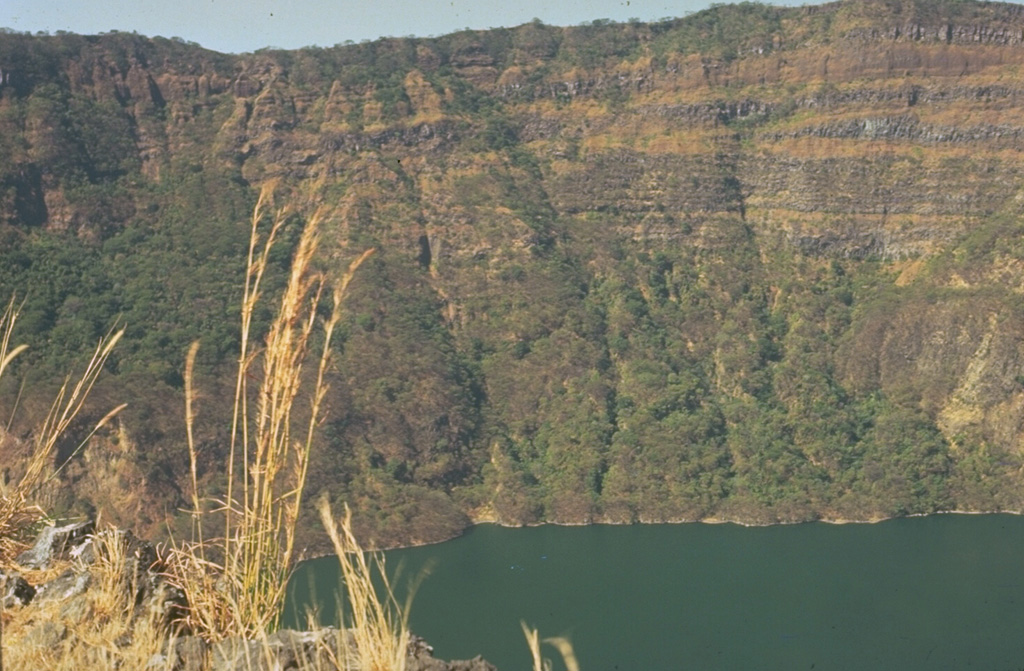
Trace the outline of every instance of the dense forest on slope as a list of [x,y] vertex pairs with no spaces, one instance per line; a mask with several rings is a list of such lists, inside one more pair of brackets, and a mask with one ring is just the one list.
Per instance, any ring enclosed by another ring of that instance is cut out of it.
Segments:
[[[321,267],[338,272],[366,248],[378,249],[351,286],[332,382],[330,417],[315,453],[311,491],[354,504],[363,534],[386,544],[440,540],[483,518],[509,523],[731,519],[759,523],[1022,507],[1024,403],[1024,162],[1024,6],[951,0],[853,0],[802,8],[733,4],[654,24],[597,22],[567,29],[544,25],[298,50],[226,56],[178,41],[119,33],[96,36],[0,34],[0,294],[25,302],[17,339],[33,347],[19,362],[24,383],[16,421],[0,442],[0,462],[11,471],[58,378],[117,320],[129,328],[93,405],[97,416],[124,400],[130,408],[65,470],[62,506],[99,508],[108,518],[157,527],[183,506],[186,477],[182,373],[188,344],[199,338],[201,479],[220,492],[249,214],[260,189],[270,182],[292,210],[292,238],[319,206],[327,220]],[[272,282],[281,283],[290,253],[279,247]],[[0,403],[6,414],[20,394],[13,384]]]

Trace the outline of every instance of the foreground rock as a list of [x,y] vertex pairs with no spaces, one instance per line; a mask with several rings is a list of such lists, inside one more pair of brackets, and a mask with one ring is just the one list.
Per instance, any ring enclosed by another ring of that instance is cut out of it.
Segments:
[[[181,671],[269,671],[311,669],[358,668],[357,663],[345,664],[346,659],[355,660],[354,644],[350,633],[333,628],[325,628],[313,631],[282,630],[268,636],[265,642],[233,638],[211,644],[196,636],[181,637],[171,641],[166,652],[152,657],[148,669]],[[418,637],[413,637],[409,645],[406,669],[410,671],[495,671],[495,667],[479,657],[469,660],[447,662],[433,657],[433,649]]]
[[[128,629],[111,642],[118,647],[130,646],[137,632],[154,622],[160,631],[172,631],[174,623],[181,620],[188,605],[184,591],[166,581],[155,546],[127,531],[110,531],[97,535],[93,521],[44,528],[31,549],[19,555],[17,562],[21,571],[0,571],[0,604],[4,610],[14,611],[26,625],[21,631],[7,631],[4,647],[20,646],[35,650],[55,650],[74,634],[76,624],[96,616],[96,604],[114,597],[118,603],[128,604]],[[352,632],[329,627],[311,631],[281,630],[256,641],[234,636],[214,643],[190,634],[169,638],[158,653],[151,656],[145,668],[155,671],[267,671],[345,669],[359,668]],[[407,667],[410,671],[495,671],[495,667],[479,657],[472,660],[448,662],[433,658],[433,650],[423,639],[413,636],[408,648]],[[96,546],[118,547],[120,558],[116,565],[120,575],[110,576],[111,561],[98,559],[104,553]],[[112,584],[128,593],[108,595]],[[34,576],[45,577],[33,584]]]

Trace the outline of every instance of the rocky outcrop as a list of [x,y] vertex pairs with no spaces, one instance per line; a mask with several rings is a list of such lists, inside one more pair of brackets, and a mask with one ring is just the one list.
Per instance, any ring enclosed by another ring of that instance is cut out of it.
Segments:
[[92,544],[89,538],[95,531],[95,523],[91,521],[82,521],[59,526],[48,526],[43,529],[32,547],[19,555],[16,562],[23,567],[33,569],[40,569],[48,566],[60,557],[79,553]]
[[[521,142],[593,144],[582,156],[555,147],[552,156],[572,163],[544,182],[558,211],[569,215],[589,210],[607,211],[612,200],[625,212],[649,211],[655,203],[686,213],[736,209],[730,182],[754,205],[777,212],[831,212],[853,226],[866,221],[847,250],[839,240],[808,245],[801,234],[783,236],[810,252],[864,257],[881,248],[888,259],[937,249],[911,241],[887,246],[861,215],[905,213],[955,215],[954,234],[976,216],[994,211],[1007,194],[998,184],[1016,178],[1014,163],[1000,160],[987,184],[953,194],[939,189],[921,173],[893,176],[876,157],[835,157],[832,145],[888,143],[894,147],[1019,149],[1024,128],[1008,111],[1018,108],[1022,89],[1001,81],[965,82],[952,54],[961,54],[975,67],[1014,67],[1024,62],[1016,47],[1024,22],[1012,5],[971,6],[940,19],[905,3],[870,3],[871,11],[851,2],[819,7],[806,16],[799,10],[766,10],[777,26],[764,46],[725,60],[681,49],[658,60],[639,46],[675,25],[639,32],[629,59],[568,68],[551,67],[569,43],[610,28],[598,26],[565,31],[533,25],[517,28],[509,63],[478,35],[410,47],[394,40],[396,74],[402,74],[402,100],[388,108],[378,87],[343,76],[318,82],[304,67],[270,53],[241,57],[206,54],[181,66],[165,53],[167,45],[119,35],[83,45],[81,57],[65,64],[71,94],[114,102],[131,125],[141,173],[156,181],[178,154],[192,151],[207,117],[218,118],[222,126],[201,132],[253,185],[270,180],[341,180],[369,152],[445,157],[482,133],[452,108],[460,104],[450,87],[442,92],[435,73],[442,63],[480,94],[507,99]],[[11,188],[14,198],[0,204],[0,219],[88,232],[95,217],[67,195],[46,162],[31,154],[12,157],[10,174],[0,180]],[[607,97],[627,96],[632,104],[618,111],[588,114],[582,128],[536,106],[543,99],[604,101]],[[940,111],[965,103],[1000,111],[992,122],[942,122]],[[749,139],[741,156],[722,157],[717,135],[765,125]],[[747,70],[767,61],[777,62],[771,89],[747,80]],[[26,133],[34,147],[48,144],[45,118],[4,133]],[[829,14],[831,26],[815,38],[796,29],[800,20]],[[7,77],[32,82],[15,50],[0,67]],[[890,46],[887,69],[877,70],[867,43]],[[939,76],[931,80],[904,81],[909,71],[931,69]],[[125,206],[111,213],[115,227],[131,218],[134,210]],[[829,199],[819,185],[833,183],[848,201]],[[782,143],[805,141],[799,156],[775,149]],[[823,120],[785,121],[800,110],[811,110]],[[827,63],[825,72],[805,72],[803,58]],[[689,128],[687,139],[652,141],[658,133],[671,134]],[[936,42],[948,50],[942,61],[930,50]],[[780,227],[775,217],[765,212],[765,228]],[[926,236],[935,242],[951,236],[935,230]],[[604,137],[617,137],[607,152],[600,148]],[[834,41],[824,52],[816,40],[828,37]],[[654,136],[636,129],[657,125]],[[632,194],[615,184],[634,186]],[[780,96],[784,86],[797,92]],[[676,157],[683,142],[686,156]]]
[[3,590],[0,594],[0,609],[9,609],[27,605],[36,596],[37,590],[15,571],[0,571],[0,586],[3,586]]
[[[0,572],[0,610],[16,610],[23,621],[33,622],[33,608],[58,615],[38,620],[14,640],[9,630],[4,645],[50,649],[59,647],[75,626],[75,620],[92,616],[94,599],[125,598],[134,607],[130,618],[157,624],[164,634],[179,633],[168,638],[162,651],[151,658],[147,668],[175,671],[268,671],[292,669],[296,671],[330,668],[348,669],[357,655],[351,632],[328,627],[311,631],[279,630],[258,641],[234,637],[211,642],[183,631],[179,625],[188,605],[184,593],[166,580],[154,544],[136,538],[130,531],[108,530],[95,534],[95,521],[89,520],[43,527],[32,549],[18,556],[18,568],[28,574],[45,575],[62,566],[68,567],[56,577],[33,586],[17,571]],[[407,666],[410,671],[494,671],[494,667],[479,657],[468,661],[444,662],[433,657],[433,649],[422,638],[411,636]],[[111,545],[116,543],[120,576],[108,576]],[[95,594],[113,587],[131,590],[127,595]],[[129,645],[132,637],[130,629],[114,644]],[[96,561],[106,562],[108,566],[98,567]]]

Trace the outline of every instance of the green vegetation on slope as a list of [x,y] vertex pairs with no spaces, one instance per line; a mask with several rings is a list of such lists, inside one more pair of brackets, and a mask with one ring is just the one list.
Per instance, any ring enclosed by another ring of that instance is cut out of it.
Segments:
[[[184,505],[186,449],[180,425],[185,351],[195,338],[202,342],[195,373],[207,412],[197,417],[200,480],[213,492],[223,489],[227,438],[211,417],[221,416],[239,337],[232,318],[241,300],[247,214],[262,186],[272,184],[298,206],[266,281],[278,289],[305,216],[322,207],[324,238],[318,268],[337,273],[360,251],[374,246],[337,332],[327,425],[311,457],[308,491],[352,504],[359,534],[385,544],[436,540],[456,533],[474,518],[520,523],[730,518],[763,523],[833,517],[869,518],[950,509],[1019,509],[1022,411],[1020,176],[1024,113],[1017,103],[1020,16],[998,3],[843,3],[812,9],[782,9],[744,2],[654,24],[600,22],[562,30],[535,22],[512,29],[233,57],[178,43],[126,35],[33,37],[12,34],[0,44],[0,66],[11,78],[0,90],[0,295],[15,292],[23,302],[20,337],[38,344],[17,361],[38,390],[119,317],[127,329],[98,398],[130,401],[117,430],[96,439],[118,446],[139,482],[122,505],[100,459],[70,467],[67,505],[100,506],[115,518],[142,511],[155,526]],[[28,433],[39,399],[26,398],[15,433]],[[270,315],[256,314],[255,331],[266,330]],[[16,397],[18,384],[7,385],[3,408]]]

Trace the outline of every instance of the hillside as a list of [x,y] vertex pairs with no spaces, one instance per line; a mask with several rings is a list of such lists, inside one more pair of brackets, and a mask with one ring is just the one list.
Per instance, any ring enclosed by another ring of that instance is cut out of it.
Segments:
[[[183,506],[186,472],[181,371],[189,343],[199,337],[200,431],[207,487],[223,490],[224,435],[250,208],[263,184],[277,183],[278,202],[294,206],[293,234],[319,206],[327,218],[322,266],[339,271],[366,248],[378,248],[353,282],[310,491],[354,503],[363,535],[389,545],[450,537],[471,521],[585,523],[723,518],[757,523],[832,518],[865,519],[951,509],[1020,510],[1024,491],[1021,431],[1024,420],[1024,162],[1024,6],[951,0],[846,0],[802,9],[730,4],[659,24],[524,25],[519,28],[236,56],[214,53],[191,44],[119,33],[96,36],[0,34],[0,294],[25,300],[18,341],[33,345],[20,362],[26,381],[17,422],[0,445],[0,463],[13,465],[57,378],[118,319],[129,328],[94,402],[96,415],[125,400],[131,407],[65,471],[60,506],[97,508],[114,521],[158,529]],[[0,405],[6,415],[20,391],[10,387]],[[280,285],[289,255],[282,250],[274,282]]]

